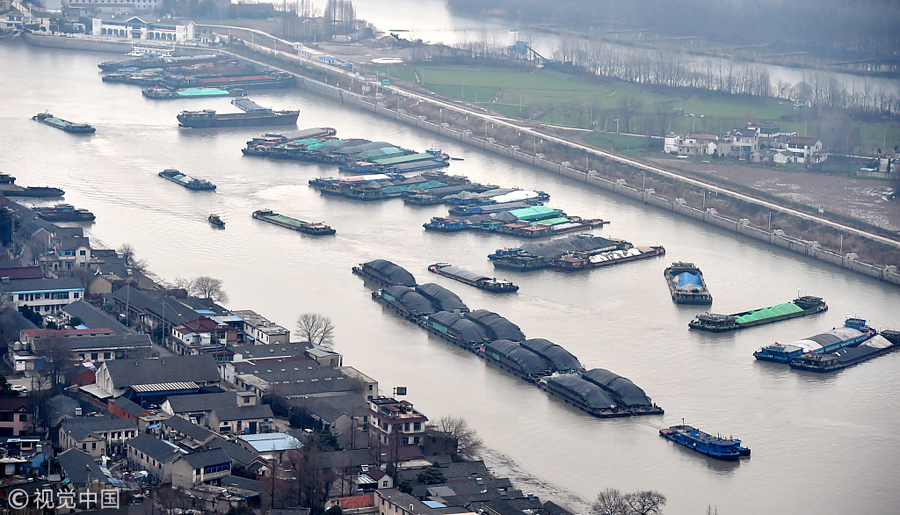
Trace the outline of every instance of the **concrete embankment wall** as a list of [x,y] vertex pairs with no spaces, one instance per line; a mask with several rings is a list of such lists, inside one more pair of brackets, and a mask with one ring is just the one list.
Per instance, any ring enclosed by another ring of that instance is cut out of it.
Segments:
[[297,78],[299,87],[308,91],[326,96],[345,104],[349,104],[441,135],[449,138],[481,148],[608,191],[734,232],[882,280],[900,286],[900,274],[894,266],[880,267],[858,261],[855,254],[841,255],[824,249],[817,243],[789,237],[779,230],[767,231],[752,226],[745,220],[735,220],[719,215],[713,208],[702,210],[686,205],[682,199],[671,200],[657,195],[651,189],[643,190],[630,187],[622,180],[615,182],[596,175],[592,172],[585,172],[571,168],[565,164],[555,163],[520,151],[516,148],[498,144],[490,138],[484,139],[476,137],[469,131],[460,132],[427,120],[423,117],[409,115],[389,109],[364,97],[301,76]]
[[[112,52],[123,54],[131,51],[132,47],[132,40],[124,41],[114,41],[95,39],[80,36],[76,37],[53,36],[32,34],[26,30],[21,33],[22,38],[29,44],[41,47],[57,48],[89,51]],[[133,40],[139,42],[144,40]]]

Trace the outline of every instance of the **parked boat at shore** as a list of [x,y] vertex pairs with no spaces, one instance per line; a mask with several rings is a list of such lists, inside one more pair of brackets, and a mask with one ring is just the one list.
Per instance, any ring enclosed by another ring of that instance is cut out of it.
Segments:
[[447,263],[436,263],[429,266],[427,270],[438,274],[493,293],[505,293],[518,291],[519,287],[511,282],[506,280],[488,277],[483,275],[467,271],[451,265]]
[[699,268],[692,263],[684,262],[676,262],[665,269],[664,275],[668,285],[672,299],[675,303],[682,304],[711,304],[713,300],[711,295],[708,290],[702,273]]
[[33,116],[32,119],[67,132],[75,134],[90,134],[94,133],[96,129],[87,123],[76,123],[58,118],[49,113],[45,112]]
[[238,97],[247,95],[246,89],[240,88],[188,88],[175,90],[156,86],[142,90],[142,95],[148,98],[158,100],[217,97],[236,96]]
[[697,315],[689,324],[689,328],[714,332],[724,332],[776,322],[826,311],[828,307],[822,298],[811,296],[802,296],[792,301],[764,308],[727,315],[715,314],[709,312]]
[[15,184],[16,178],[8,174],[0,174],[0,195],[8,197],[18,196],[25,197],[39,197],[43,198],[60,197],[64,196],[64,191],[58,188],[45,186],[43,187],[34,187],[30,186],[26,187],[19,186]]
[[866,325],[866,320],[858,318],[847,318],[843,327],[835,328],[830,331],[813,336],[787,344],[775,343],[762,348],[753,353],[754,357],[759,360],[788,364],[803,354],[822,354],[832,352],[842,348],[858,344],[876,335],[876,330]]
[[161,177],[191,190],[200,191],[211,191],[216,189],[216,186],[210,182],[205,180],[192,177],[184,174],[176,169],[171,168],[163,171],[158,174]]
[[57,204],[56,206],[50,207],[36,207],[32,209],[38,216],[48,221],[60,222],[93,221],[96,216],[86,209],[76,208],[68,204]]
[[735,461],[742,457],[750,455],[750,449],[743,446],[741,440],[720,435],[715,436],[683,423],[682,425],[669,426],[671,427],[658,430],[660,435],[674,442],[700,453],[716,459],[731,461]]
[[820,373],[834,372],[900,349],[900,332],[892,330],[885,330],[879,334],[857,345],[845,347],[831,353],[821,354],[802,354],[790,363],[790,368],[801,370]]
[[587,234],[576,234],[543,243],[525,243],[519,247],[499,249],[487,256],[495,268],[518,271],[532,271],[549,267],[551,260],[571,252],[578,252],[597,253],[619,249],[623,242]]
[[256,211],[252,214],[253,218],[267,222],[293,230],[316,236],[325,235],[332,235],[336,233],[335,229],[321,222],[307,222],[276,213],[267,209]]

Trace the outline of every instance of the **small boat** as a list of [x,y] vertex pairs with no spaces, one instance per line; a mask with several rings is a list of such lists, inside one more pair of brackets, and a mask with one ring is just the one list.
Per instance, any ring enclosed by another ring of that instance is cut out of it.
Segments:
[[202,191],[209,191],[217,189],[215,185],[208,181],[187,176],[176,169],[171,168],[163,171],[158,174],[161,177],[191,190]]
[[665,269],[664,273],[670,292],[673,301],[678,304],[712,304],[713,299],[707,288],[703,275],[699,268],[692,263],[684,262],[676,262]]
[[225,223],[218,215],[214,214],[210,214],[208,218],[208,222],[213,225],[217,227],[224,228],[225,224]]
[[711,435],[691,426],[681,424],[658,430],[659,434],[664,437],[688,448],[716,459],[731,461],[735,461],[742,457],[750,455],[750,449],[743,446],[741,440],[719,435]]
[[514,292],[518,291],[519,287],[508,280],[493,278],[467,271],[451,265],[447,263],[436,263],[429,266],[427,270],[438,274],[493,293],[501,293]]

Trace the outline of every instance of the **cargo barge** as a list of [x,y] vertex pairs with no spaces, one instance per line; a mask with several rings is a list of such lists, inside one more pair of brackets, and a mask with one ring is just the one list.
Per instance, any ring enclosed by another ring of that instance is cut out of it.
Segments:
[[824,354],[861,343],[876,335],[876,330],[866,325],[866,320],[858,318],[848,318],[842,327],[787,344],[775,343],[762,348],[752,354],[757,360],[768,361],[787,364],[804,354]]
[[663,246],[636,246],[626,243],[620,248],[597,253],[585,252],[572,252],[550,260],[549,266],[559,271],[570,272],[585,270],[664,255],[666,251]]
[[792,301],[764,308],[727,315],[708,313],[698,314],[689,324],[689,328],[713,332],[725,332],[772,323],[793,318],[810,315],[826,311],[828,307],[822,298],[813,296],[802,296]]
[[165,56],[161,57],[153,56],[146,56],[136,59],[120,61],[104,61],[97,66],[104,71],[113,71],[120,70],[124,68],[164,68],[186,66],[215,62],[224,58],[216,54],[204,54],[206,55],[185,56],[177,57]]
[[660,435],[674,442],[700,453],[716,459],[728,461],[736,461],[742,457],[750,456],[750,449],[743,446],[741,440],[719,435],[715,436],[704,432],[696,428],[682,424],[658,430]]
[[464,270],[446,263],[436,263],[428,267],[429,271],[461,282],[492,293],[509,293],[518,291],[519,287],[508,280],[493,278]]
[[188,189],[196,191],[212,191],[216,189],[216,186],[212,183],[208,181],[188,176],[173,168],[170,168],[158,173],[159,176],[165,179],[180,185]]
[[267,222],[293,230],[316,236],[325,235],[332,235],[336,233],[335,229],[320,222],[307,222],[282,215],[266,209],[267,210],[257,210],[252,214],[253,218]]
[[192,98],[222,97],[233,96],[246,96],[247,92],[241,88],[188,88],[175,90],[166,88],[155,87],[142,90],[142,95],[148,98],[158,100],[166,100]]
[[712,297],[708,290],[702,273],[699,268],[692,263],[682,262],[676,262],[664,270],[664,274],[673,301],[678,304],[711,304],[713,301]]
[[55,117],[49,113],[44,112],[33,116],[32,119],[63,131],[75,134],[93,134],[97,129],[86,123],[75,123]]
[[280,125],[296,125],[300,112],[296,110],[275,111],[270,108],[262,107],[248,99],[242,98],[233,100],[231,103],[245,112],[217,114],[216,110],[208,109],[197,111],[183,111],[176,116],[180,127],[199,128],[244,127],[251,126]]
[[52,187],[22,187],[15,184],[16,178],[8,174],[0,174],[0,195],[8,197],[16,196],[27,197],[39,197],[43,198],[62,197],[64,194],[64,190]]
[[538,270],[548,268],[552,260],[571,252],[580,252],[589,255],[620,249],[624,242],[591,235],[572,235],[544,243],[526,243],[519,247],[499,249],[488,256],[495,268],[522,272]]
[[900,349],[900,331],[885,330],[879,334],[857,345],[843,348],[832,353],[822,354],[803,354],[799,356],[790,363],[791,369],[822,373],[834,372]]
[[53,222],[68,222],[91,221],[95,220],[95,215],[86,209],[76,208],[68,204],[59,204],[52,207],[36,207],[32,209],[37,215],[45,220]]
[[585,370],[577,358],[562,347],[543,338],[528,339],[518,326],[496,313],[482,309],[471,311],[450,291],[433,283],[417,285],[413,276],[403,268],[389,261],[379,259],[353,267],[353,273],[385,287],[371,292],[372,299],[400,316],[439,337],[532,384],[592,415],[601,418],[662,414],[663,410],[652,402],[643,391],[626,378],[603,369]]

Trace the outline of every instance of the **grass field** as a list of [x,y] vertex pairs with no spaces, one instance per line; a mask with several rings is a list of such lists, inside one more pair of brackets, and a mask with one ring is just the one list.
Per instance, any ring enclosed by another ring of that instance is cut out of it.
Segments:
[[[391,65],[378,69],[396,78],[417,84],[440,95],[475,103],[504,115],[520,117],[558,125],[603,130],[615,132],[617,118],[619,132],[660,135],[669,132],[702,132],[722,135],[751,121],[767,120],[779,123],[783,129],[827,141],[829,127],[823,127],[814,122],[804,123],[800,114],[789,100],[728,95],[712,92],[653,88],[611,79],[599,79],[593,81],[549,70],[524,71],[453,66]],[[873,149],[900,145],[900,126],[855,121],[850,131],[857,144]]]

